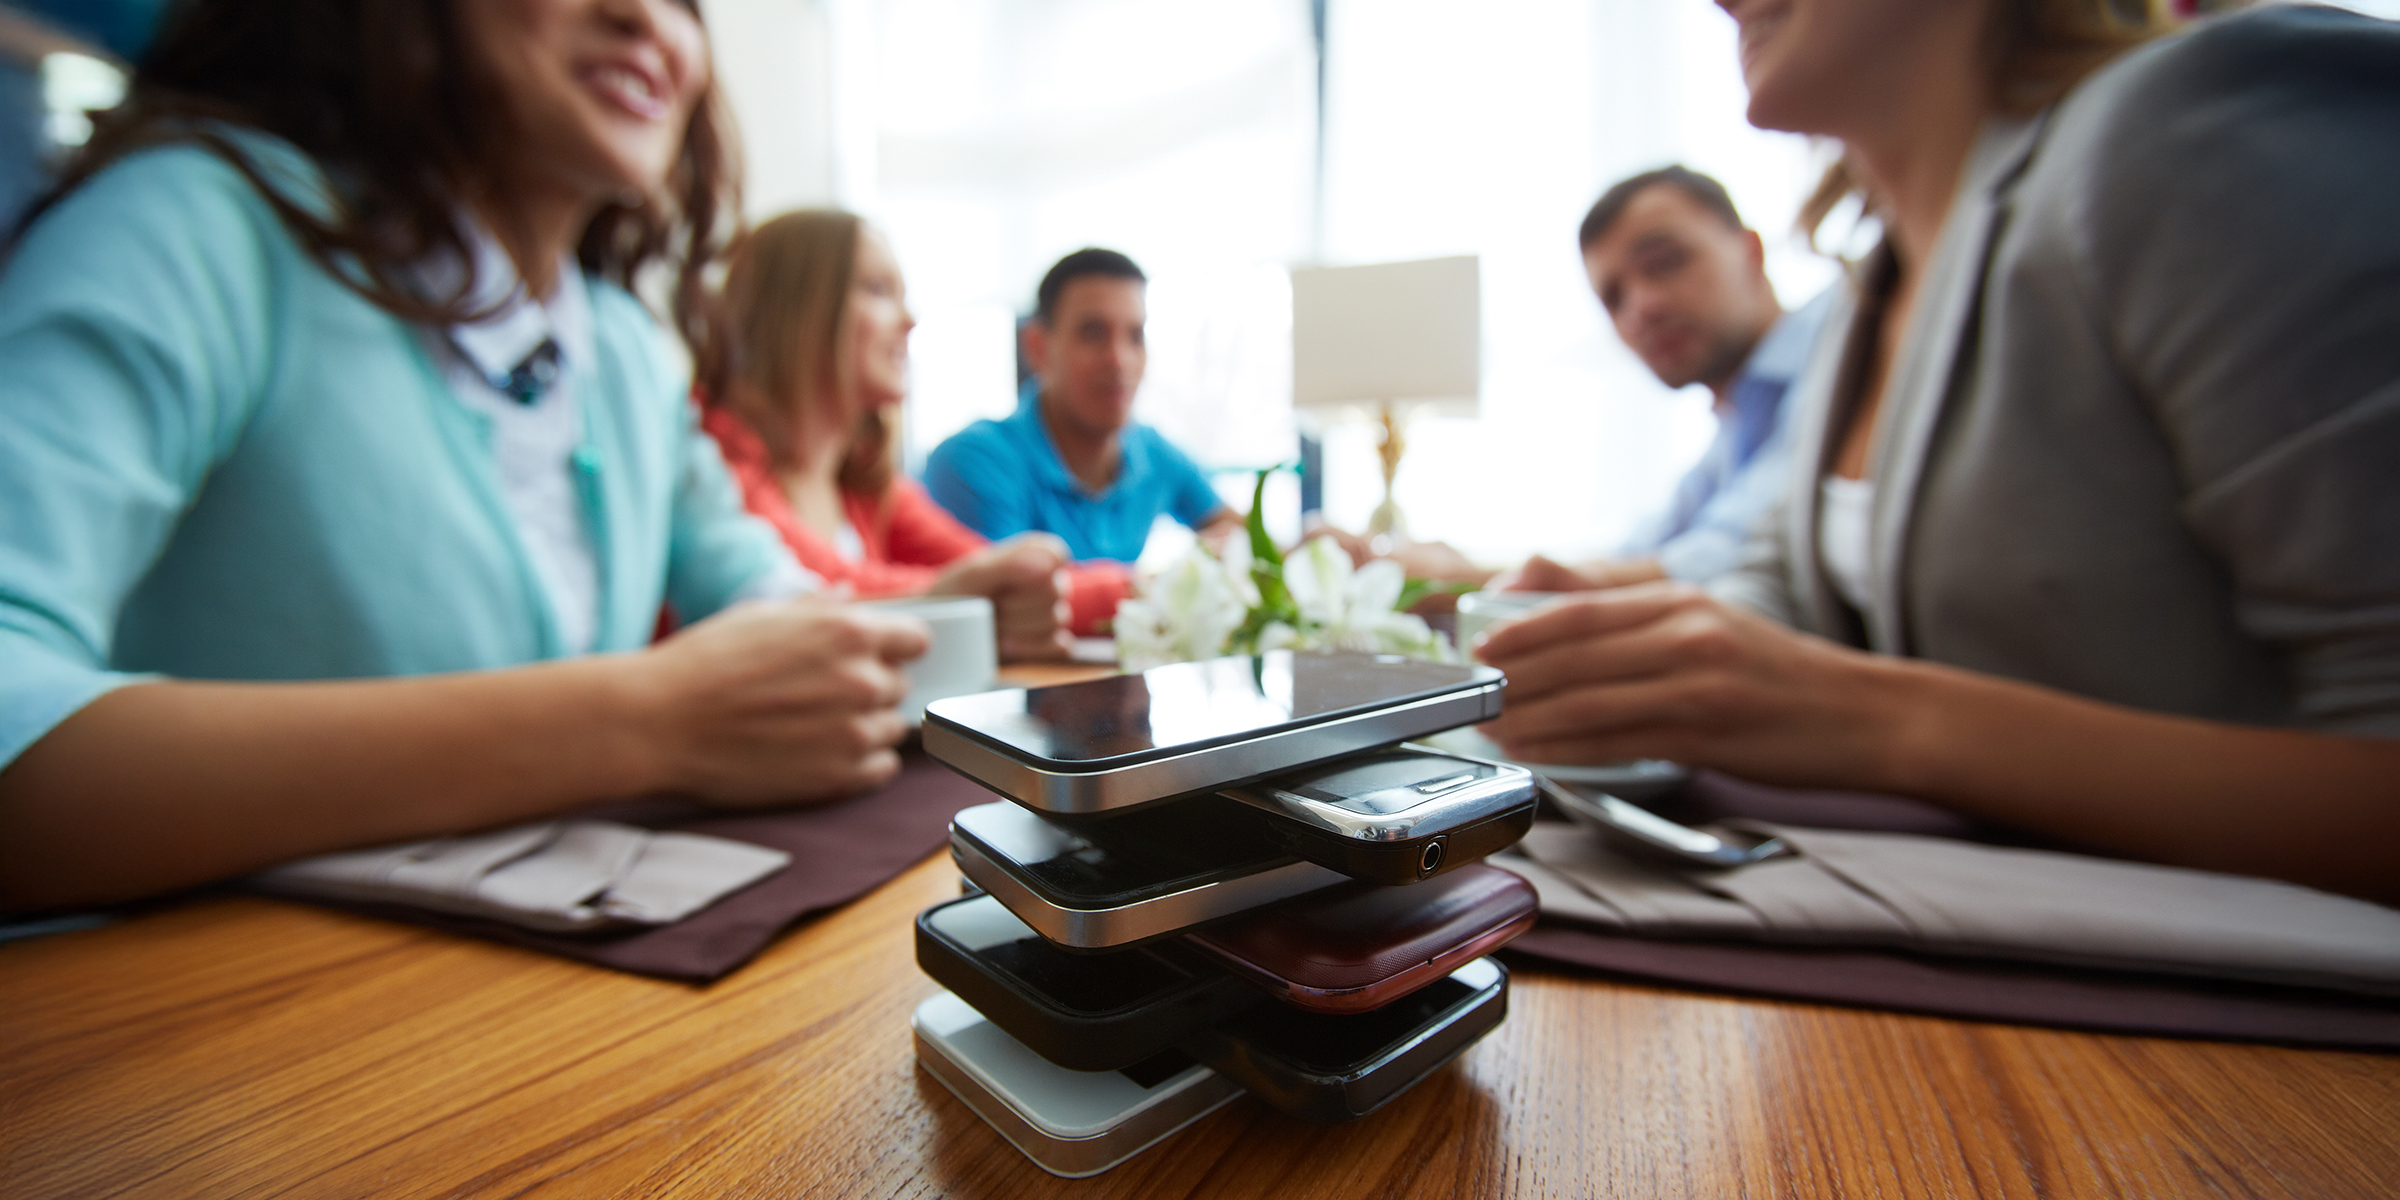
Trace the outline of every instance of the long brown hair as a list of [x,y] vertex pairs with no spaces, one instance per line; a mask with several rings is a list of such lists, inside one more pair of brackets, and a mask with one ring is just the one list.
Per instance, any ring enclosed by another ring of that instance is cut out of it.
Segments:
[[[2087,76],[2128,49],[2174,29],[2176,22],[2163,0],[1999,0],[1993,5],[1985,42],[1991,102],[1997,112],[2027,116],[2057,101]],[[1858,171],[1844,158],[1831,165],[1801,209],[1795,224],[1814,247],[1821,225],[1843,201],[1857,194],[1872,208],[1872,197],[1864,197]]]
[[[40,207],[46,207],[103,168],[140,149],[170,143],[196,143],[225,159],[257,188],[298,242],[320,265],[367,300],[403,319],[448,324],[472,317],[473,279],[448,298],[419,295],[409,268],[439,252],[472,263],[456,214],[465,191],[498,178],[516,148],[491,116],[502,110],[500,87],[466,41],[455,6],[480,0],[191,0],[178,6],[134,74],[127,102],[99,121],[93,137]],[[673,324],[695,350],[707,344],[704,274],[724,238],[719,223],[738,210],[738,166],[713,81],[696,106],[663,194],[605,205],[580,234],[576,255],[584,271],[632,289],[651,267],[671,268]],[[264,131],[299,147],[336,183],[330,214],[278,187],[238,140],[222,132],[227,125]]]
[[[865,223],[856,214],[834,209],[808,209],[783,214],[759,225],[737,240],[729,252],[721,300],[722,350],[712,355],[703,391],[712,403],[728,404],[768,442],[770,457],[778,459],[805,406],[852,392],[857,366],[846,353],[857,250]],[[896,478],[897,437],[890,414],[872,405],[858,419],[836,478],[842,491],[880,500]],[[746,405],[733,401],[737,390],[758,399]]]

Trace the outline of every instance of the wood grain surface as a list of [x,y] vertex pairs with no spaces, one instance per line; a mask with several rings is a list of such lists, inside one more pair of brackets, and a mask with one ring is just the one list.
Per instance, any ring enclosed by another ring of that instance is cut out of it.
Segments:
[[235,1197],[1334,1196],[2392,1196],[2400,1179],[2400,1057],[2089,1035],[1688,993],[1521,970],[1506,1023],[1454,1065],[1368,1120],[1332,1128],[1299,1124],[1246,1097],[1104,1176],[1073,1182],[1044,1175],[914,1066],[907,1017],[932,987],[912,963],[912,914],[956,892],[955,872],[938,856],[861,901],[800,928],[732,977],[703,988],[625,976],[495,945],[264,899],[198,900],[103,929],[0,946],[0,1194],[9,1197]]

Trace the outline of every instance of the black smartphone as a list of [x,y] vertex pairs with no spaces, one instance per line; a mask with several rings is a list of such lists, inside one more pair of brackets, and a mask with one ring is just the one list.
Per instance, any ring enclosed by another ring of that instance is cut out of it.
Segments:
[[1490,719],[1500,713],[1504,677],[1491,667],[1426,662],[1393,655],[1274,651],[1267,654],[1174,664],[1140,672],[1042,688],[1008,689],[935,701],[928,706],[922,735],[927,753],[992,790],[1042,812],[1072,815],[1104,813],[1241,783],[1314,762]]
[[1152,940],[1193,926],[1349,880],[1337,871],[1296,858],[1272,841],[1254,810],[1223,796],[1203,795],[1105,820],[1060,821],[1005,801],[970,807],[955,815],[951,827],[952,853],[963,874],[1045,938],[1072,951],[1106,950]]
[[1078,1071],[1124,1070],[1172,1048],[1182,1037],[1268,1000],[1265,994],[1172,942],[1092,956],[1065,953],[1035,932],[989,895],[948,901],[923,911],[916,920],[916,954],[920,969],[1010,1035],[1056,1065]]
[[1456,1057],[1501,1021],[1506,1012],[1507,971],[1489,957],[1471,961],[1434,983],[1370,1012],[1340,1015],[1311,1012],[1276,1004],[1257,1008],[1188,1037],[1182,1046],[1190,1055],[1286,1113],[1314,1121],[1341,1122],[1369,1114]]
[[1270,838],[1292,854],[1359,879],[1386,884],[1409,884],[1476,861],[1517,842],[1530,827],[1537,807],[1538,781],[1524,768],[1403,745],[1322,763],[1221,793],[1266,816]]

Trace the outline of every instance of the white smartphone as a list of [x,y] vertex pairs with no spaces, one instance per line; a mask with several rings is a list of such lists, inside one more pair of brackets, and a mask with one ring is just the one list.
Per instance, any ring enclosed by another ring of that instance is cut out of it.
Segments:
[[919,1063],[926,1071],[1043,1170],[1062,1177],[1079,1178],[1101,1173],[1177,1132],[1241,1094],[1242,1089],[1227,1078],[1172,1051],[1119,1071],[1085,1072],[1058,1067],[1005,1033],[958,997],[942,990],[918,1005],[912,1022]]

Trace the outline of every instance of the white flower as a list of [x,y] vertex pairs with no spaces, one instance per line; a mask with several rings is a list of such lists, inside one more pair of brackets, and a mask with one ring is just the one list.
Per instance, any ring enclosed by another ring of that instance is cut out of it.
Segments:
[[1300,616],[1303,631],[1300,644],[1307,648],[1402,654],[1441,661],[1454,661],[1450,646],[1419,617],[1394,610],[1407,583],[1403,569],[1390,560],[1374,560],[1354,570],[1347,554],[1328,538],[1319,538],[1298,547],[1286,560],[1284,578]]
[[1231,574],[1229,565],[1197,547],[1154,576],[1142,581],[1141,596],[1121,603],[1114,622],[1120,663],[1128,671],[1166,663],[1218,657],[1227,653],[1231,635],[1239,628],[1258,593],[1249,577],[1246,547],[1240,575]]
[[1297,648],[1302,646],[1303,639],[1299,631],[1289,624],[1281,621],[1270,621],[1260,631],[1255,649],[1259,654],[1273,650]]
[[[1262,599],[1252,572],[1255,562],[1247,536],[1236,536],[1225,539],[1222,554],[1217,559],[1227,580],[1245,611],[1257,607]],[[1205,547],[1195,547],[1191,554],[1206,555]]]
[[[1346,554],[1329,539],[1316,539],[1296,548],[1283,564],[1282,577],[1294,605],[1296,621],[1267,620],[1243,653],[1285,649],[1394,653],[1438,661],[1458,661],[1454,648],[1416,616],[1394,610],[1407,583],[1400,566],[1380,559],[1355,570]],[[1254,561],[1246,540],[1229,538],[1221,557],[1197,546],[1164,569],[1139,580],[1139,596],[1120,605],[1115,621],[1120,663],[1129,672],[1167,663],[1217,657],[1235,652],[1232,637],[1263,601],[1252,572]]]

